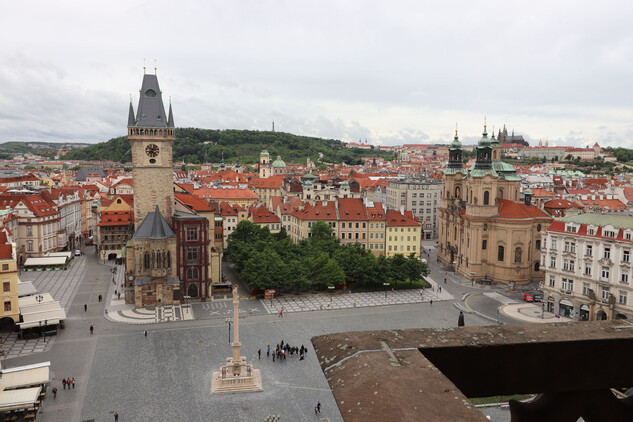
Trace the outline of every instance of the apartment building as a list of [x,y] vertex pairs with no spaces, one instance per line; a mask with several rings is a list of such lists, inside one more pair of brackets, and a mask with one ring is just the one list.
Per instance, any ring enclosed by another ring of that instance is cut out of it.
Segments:
[[0,233],[0,283],[2,284],[1,299],[3,305],[0,309],[0,319],[9,317],[16,323],[20,321],[18,301],[18,271],[15,251],[14,246],[8,239],[4,229]]
[[390,210],[411,211],[413,217],[418,219],[422,223],[421,227],[424,239],[437,239],[439,226],[437,209],[441,196],[441,184],[438,180],[424,179],[407,179],[401,180],[391,181],[386,189],[385,202],[386,207]]
[[546,310],[578,320],[633,319],[633,301],[628,298],[633,295],[632,278],[633,230],[633,217],[627,215],[599,214],[580,214],[562,218],[551,223],[542,238],[541,265],[545,270],[545,279],[543,285],[544,305]]
[[413,252],[418,258],[420,254],[422,230],[421,225],[410,216],[393,210],[388,210],[386,214],[386,256],[392,256],[399,253],[407,256]]

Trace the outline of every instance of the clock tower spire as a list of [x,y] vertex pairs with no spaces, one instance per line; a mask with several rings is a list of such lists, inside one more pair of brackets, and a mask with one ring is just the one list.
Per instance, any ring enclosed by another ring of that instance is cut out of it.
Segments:
[[166,221],[171,222],[173,213],[174,196],[173,189],[173,163],[172,150],[175,133],[170,103],[170,115],[166,117],[161,92],[156,75],[144,74],[141,88],[139,101],[135,118],[131,104],[128,122],[128,139],[131,145],[133,170],[134,190],[134,216],[135,230],[139,227],[147,215],[155,210],[156,206]]

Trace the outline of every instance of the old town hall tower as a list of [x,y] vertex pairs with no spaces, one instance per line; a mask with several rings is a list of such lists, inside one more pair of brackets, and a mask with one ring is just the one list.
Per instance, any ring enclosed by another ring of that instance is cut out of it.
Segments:
[[166,116],[161,93],[156,75],[144,74],[136,116],[130,102],[128,121],[128,138],[131,145],[134,191],[134,235],[126,246],[126,271],[125,294],[126,303],[134,303],[137,307],[164,305],[179,303],[180,297],[180,281],[177,274],[176,247],[177,241],[175,232],[172,228],[174,211],[173,164],[172,154],[175,132],[171,103],[168,117]]

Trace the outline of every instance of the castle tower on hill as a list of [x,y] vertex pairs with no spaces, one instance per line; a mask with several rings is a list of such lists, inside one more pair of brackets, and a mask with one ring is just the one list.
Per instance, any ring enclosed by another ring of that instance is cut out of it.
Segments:
[[178,276],[177,253],[177,237],[172,227],[174,212],[173,165],[172,154],[175,132],[171,104],[168,117],[165,113],[161,93],[156,75],[144,74],[136,115],[130,102],[128,121],[128,136],[131,146],[133,169],[134,197],[134,235],[126,246],[126,263],[125,294],[126,303],[134,303],[136,307],[169,305],[179,303],[181,283]]

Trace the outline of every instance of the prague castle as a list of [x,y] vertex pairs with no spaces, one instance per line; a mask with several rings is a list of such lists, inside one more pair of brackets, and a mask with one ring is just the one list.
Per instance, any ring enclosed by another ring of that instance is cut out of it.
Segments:
[[471,280],[485,279],[506,284],[514,282],[520,285],[542,280],[544,276],[540,269],[541,231],[547,228],[553,218],[531,204],[531,192],[526,189],[524,202],[519,202],[520,188],[520,179],[513,166],[501,161],[501,149],[497,139],[489,138],[484,124],[484,131],[477,147],[475,164],[470,170],[463,167],[462,147],[456,132],[454,140],[450,145],[448,167],[444,172],[439,217],[438,261],[454,268],[455,272]]

